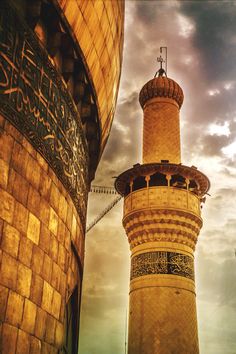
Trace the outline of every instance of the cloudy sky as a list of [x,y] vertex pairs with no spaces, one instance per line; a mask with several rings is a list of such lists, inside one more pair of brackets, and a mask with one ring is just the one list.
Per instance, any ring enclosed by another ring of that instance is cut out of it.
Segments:
[[[210,195],[203,209],[204,225],[199,238],[196,254],[196,278],[199,334],[201,354],[236,354],[236,259],[235,255],[236,239],[236,1],[154,1],[126,1],[125,39],[122,74],[119,98],[111,135],[101,161],[94,184],[112,186],[116,176],[136,163],[141,162],[142,112],[138,102],[138,94],[143,85],[153,77],[158,67],[156,61],[160,46],[168,46],[168,76],[178,82],[183,89],[185,96],[181,116],[182,162],[187,165],[195,165],[210,178],[211,186]],[[125,328],[129,282],[129,246],[122,225],[122,201],[87,234],[80,345],[80,354],[125,354]],[[91,194],[88,217],[90,223],[112,200],[115,196]]]

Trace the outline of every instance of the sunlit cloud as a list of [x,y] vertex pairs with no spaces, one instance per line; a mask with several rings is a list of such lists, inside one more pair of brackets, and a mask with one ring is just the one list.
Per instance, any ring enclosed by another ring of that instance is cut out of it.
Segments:
[[234,89],[235,85],[235,82],[233,81],[229,82],[226,82],[223,87],[225,87],[223,88],[227,91]]
[[234,157],[236,154],[236,139],[235,141],[227,146],[222,148],[222,151],[228,158],[233,159],[234,159]]
[[215,96],[220,94],[220,90],[218,89],[210,89],[212,90],[208,90],[208,95],[211,96]]
[[179,31],[179,35],[182,37],[186,38],[186,39],[193,35],[193,34],[195,31],[195,25],[193,21],[191,21],[188,17],[181,15],[183,14],[178,14],[177,19],[178,19],[178,23],[180,28]]
[[230,135],[229,122],[224,122],[224,124],[215,124],[217,123],[210,124],[209,131],[210,135],[214,135],[221,136],[223,135],[228,136]]

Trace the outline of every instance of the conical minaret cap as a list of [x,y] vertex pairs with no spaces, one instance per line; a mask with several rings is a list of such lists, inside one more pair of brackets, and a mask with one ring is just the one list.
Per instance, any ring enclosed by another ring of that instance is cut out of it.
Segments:
[[147,82],[143,87],[140,92],[139,97],[139,101],[142,108],[143,108],[146,102],[152,98],[161,97],[169,98],[175,100],[179,107],[180,109],[181,107],[183,102],[184,96],[183,92],[180,86],[173,80],[169,78],[163,76],[159,76],[159,77],[154,78]]

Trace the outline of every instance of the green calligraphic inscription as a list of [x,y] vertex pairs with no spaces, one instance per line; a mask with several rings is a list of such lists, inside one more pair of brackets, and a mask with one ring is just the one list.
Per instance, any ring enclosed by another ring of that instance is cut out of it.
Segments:
[[40,45],[35,35],[24,22],[20,20],[6,1],[0,1],[0,112],[7,119],[20,131],[43,156],[47,161],[70,194],[83,221],[85,217],[88,183],[88,155],[86,142],[84,137],[78,112],[60,76],[51,63],[46,52]]
[[155,251],[157,252],[149,252],[138,255],[132,258],[131,267],[131,279],[142,276],[146,275],[157,274],[170,274],[185,277],[194,280],[194,266],[193,259],[189,256],[183,254],[171,252]]

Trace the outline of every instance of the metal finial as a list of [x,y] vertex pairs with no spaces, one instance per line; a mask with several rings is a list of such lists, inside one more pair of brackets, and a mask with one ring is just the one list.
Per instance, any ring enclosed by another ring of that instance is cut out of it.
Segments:
[[[162,49],[165,49],[165,61],[160,54],[159,58],[158,56],[157,58],[157,62],[160,63],[160,69],[156,72],[154,77],[156,77],[158,73],[158,76],[163,76],[165,74],[167,77],[167,47],[160,47],[160,53],[162,53]],[[165,70],[162,66],[163,63],[165,63]]]

